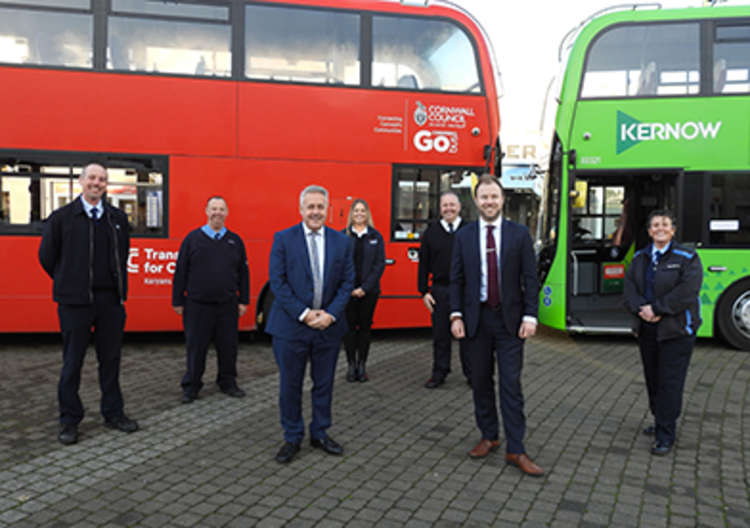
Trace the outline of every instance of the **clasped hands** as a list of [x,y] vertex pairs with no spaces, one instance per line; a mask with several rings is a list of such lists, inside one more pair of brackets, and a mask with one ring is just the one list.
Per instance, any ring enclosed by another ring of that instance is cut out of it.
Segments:
[[654,313],[653,308],[649,303],[645,305],[641,306],[639,311],[638,316],[645,321],[652,323],[656,323],[661,320],[661,316]]
[[324,330],[330,326],[333,322],[333,316],[324,310],[320,309],[310,309],[306,315],[303,321],[306,324],[311,328],[318,330]]

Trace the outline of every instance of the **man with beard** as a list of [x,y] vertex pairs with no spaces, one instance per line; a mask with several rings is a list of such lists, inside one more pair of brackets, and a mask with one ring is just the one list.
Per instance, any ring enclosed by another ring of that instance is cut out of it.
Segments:
[[336,365],[342,338],[347,330],[345,312],[355,280],[352,243],[348,236],[324,225],[328,210],[328,191],[322,187],[311,184],[301,192],[299,200],[302,222],[275,234],[269,261],[269,280],[274,299],[265,331],[273,336],[272,343],[274,355],[280,371],[280,412],[285,441],[275,458],[278,463],[289,463],[299,451],[304,434],[304,423],[301,406],[302,389],[307,361],[311,364],[313,417],[309,429],[311,446],[332,455],[343,455],[343,448],[326,434],[331,422],[332,391]]
[[486,173],[479,180],[474,190],[475,202],[481,217],[457,233],[453,252],[450,282],[451,314],[451,331],[456,339],[467,339],[471,361],[472,383],[476,420],[482,439],[468,454],[473,458],[485,457],[499,447],[498,420],[493,383],[493,358],[497,358],[501,411],[507,444],[505,461],[532,476],[541,476],[544,471],[527,456],[523,443],[525,424],[521,378],[524,340],[536,332],[539,288],[532,242],[527,228],[501,217],[504,196],[501,183]]
[[189,233],[181,244],[173,281],[173,310],[183,317],[187,354],[187,368],[182,380],[182,403],[188,404],[194,401],[203,385],[202,381],[209,344],[213,341],[217,352],[218,372],[216,382],[222,392],[231,397],[245,397],[245,392],[238,387],[236,364],[238,341],[238,318],[245,314],[249,300],[249,274],[245,246],[239,235],[228,230],[224,224],[229,211],[226,202],[222,196],[214,196],[208,199],[206,206],[207,223]]

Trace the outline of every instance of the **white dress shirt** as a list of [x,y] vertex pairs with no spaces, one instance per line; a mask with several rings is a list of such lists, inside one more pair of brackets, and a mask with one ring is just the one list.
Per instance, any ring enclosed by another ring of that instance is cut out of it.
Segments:
[[[325,247],[325,226],[322,226],[318,231],[317,245],[318,263],[322,282],[324,279]],[[313,272],[312,265],[312,261],[313,255],[311,245],[311,238],[310,233],[313,231],[302,221],[302,226],[309,257],[309,262],[311,273]],[[311,308],[312,307],[307,307],[300,315],[297,319],[301,322],[304,320]]]
[[493,235],[495,242],[498,274],[498,287],[500,295],[500,299],[502,299],[502,283],[501,276],[502,276],[500,259],[501,251],[501,233],[502,217],[498,217],[494,222],[488,222],[480,217],[479,222],[479,241],[481,269],[480,284],[480,302],[486,302],[488,294],[487,265],[487,226],[490,225],[494,226]]
[[[455,233],[459,227],[462,221],[461,217],[460,216],[455,219],[453,223],[453,232]],[[446,221],[443,219],[441,219],[440,222],[445,231],[450,233],[450,224]]]

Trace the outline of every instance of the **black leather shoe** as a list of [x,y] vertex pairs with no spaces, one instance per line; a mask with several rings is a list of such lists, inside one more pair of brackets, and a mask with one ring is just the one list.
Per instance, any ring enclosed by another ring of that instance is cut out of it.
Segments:
[[123,432],[130,433],[134,432],[138,430],[138,425],[136,421],[129,419],[125,414],[120,417],[115,419],[109,419],[105,420],[105,425],[110,428],[118,430]]
[[653,444],[651,451],[652,455],[660,456],[664,456],[670,453],[674,444],[663,442],[658,441]]
[[231,397],[238,398],[242,398],[246,396],[246,392],[241,389],[236,385],[226,389],[221,389],[221,391]]
[[346,381],[349,382],[356,382],[358,379],[357,374],[356,367],[355,363],[351,362],[348,364],[348,368],[346,377]]
[[332,455],[339,456],[343,454],[343,450],[342,446],[329,437],[327,436],[321,439],[316,439],[312,438],[310,441],[311,446],[314,448],[319,448],[323,450],[327,453]]
[[298,443],[285,442],[277,454],[275,460],[279,463],[287,463],[291,462],[295,455],[299,452],[300,448],[300,444]]
[[78,435],[77,426],[72,424],[61,424],[58,435],[58,439],[61,444],[66,445],[71,445],[77,443]]
[[181,402],[184,404],[189,404],[196,400],[198,395],[194,394],[185,392],[182,396]]
[[432,377],[425,383],[424,387],[429,389],[433,389],[438,387],[444,384],[445,380],[444,378],[436,377]]
[[650,425],[643,429],[642,434],[646,435],[647,436],[654,436],[656,431],[655,425]]
[[360,363],[357,367],[357,371],[356,375],[359,382],[365,382],[369,381],[369,378],[366,372],[365,365],[364,363]]

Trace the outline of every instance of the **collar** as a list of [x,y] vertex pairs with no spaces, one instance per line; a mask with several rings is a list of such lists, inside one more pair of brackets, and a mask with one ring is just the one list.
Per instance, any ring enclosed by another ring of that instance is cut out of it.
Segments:
[[[308,228],[304,222],[301,222],[301,223],[306,240],[307,239],[312,231],[310,228]],[[325,225],[324,225],[316,232],[322,237],[323,237],[325,232]]]
[[361,238],[367,235],[368,233],[368,226],[365,226],[365,229],[361,232],[358,233],[354,228],[355,227],[351,226],[350,230],[352,234],[359,238]]
[[91,217],[91,210],[95,207],[97,208],[98,218],[101,218],[103,213],[103,206],[101,198],[98,203],[94,205],[90,204],[84,199],[82,195],[80,195],[80,200],[82,204],[85,214],[89,217]]
[[652,241],[651,246],[651,257],[653,261],[653,259],[657,252],[663,254],[667,253],[670,249],[672,244],[671,241],[662,249],[657,249],[653,243]]
[[493,222],[489,222],[485,221],[481,216],[479,219],[479,226],[481,232],[486,232],[486,227],[489,225],[494,225],[497,229],[494,233],[499,233],[500,228],[503,220],[501,215]]
[[223,238],[227,231],[226,227],[224,226],[218,231],[216,231],[207,224],[203,226],[202,225],[201,229],[207,236],[213,239],[218,233],[219,239]]
[[[458,229],[461,224],[462,220],[460,216],[459,215],[453,223],[453,232],[455,233]],[[441,219],[440,222],[442,226],[446,232],[450,232],[449,225],[449,223],[443,219]]]

